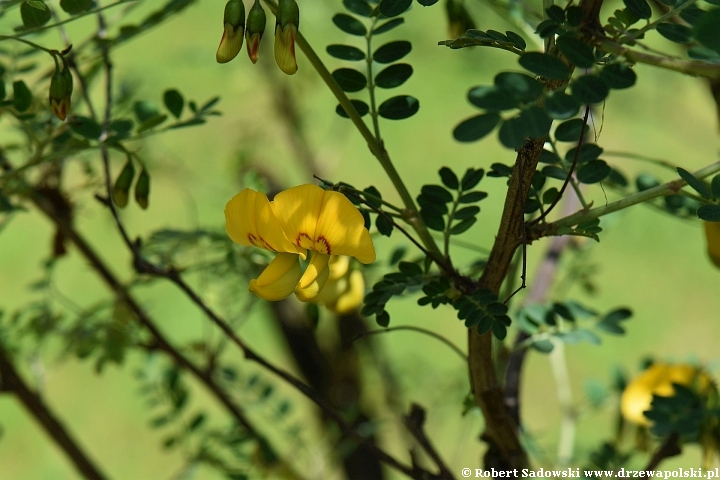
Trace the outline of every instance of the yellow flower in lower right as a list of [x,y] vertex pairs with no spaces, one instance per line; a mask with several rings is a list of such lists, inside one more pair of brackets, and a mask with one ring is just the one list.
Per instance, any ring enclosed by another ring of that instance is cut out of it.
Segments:
[[685,386],[703,395],[709,394],[712,387],[712,381],[708,374],[700,368],[685,364],[673,365],[661,363],[654,363],[630,382],[624,390],[621,396],[621,413],[626,420],[632,423],[643,426],[651,426],[651,421],[642,413],[651,409],[653,395],[668,397],[675,395],[673,384]]

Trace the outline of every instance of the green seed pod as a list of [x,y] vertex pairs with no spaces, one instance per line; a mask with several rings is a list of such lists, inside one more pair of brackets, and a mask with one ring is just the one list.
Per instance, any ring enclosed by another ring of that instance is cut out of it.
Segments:
[[299,28],[299,8],[295,0],[279,0],[278,8],[276,18],[276,32],[278,24],[284,29],[289,24],[293,24],[297,28]]
[[149,201],[150,178],[144,167],[140,173],[138,180],[135,186],[135,199],[139,206],[143,209],[147,209]]
[[113,200],[117,206],[123,208],[127,205],[128,201],[130,188],[135,174],[135,170],[132,162],[129,158],[117,179],[113,188],[112,194]]

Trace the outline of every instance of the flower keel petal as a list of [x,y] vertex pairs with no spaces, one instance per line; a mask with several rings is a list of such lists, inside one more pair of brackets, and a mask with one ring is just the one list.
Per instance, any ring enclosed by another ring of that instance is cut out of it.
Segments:
[[328,262],[331,256],[320,253],[313,252],[310,261],[295,290],[296,295],[299,300],[306,302],[311,300],[316,297],[323,288],[328,280],[330,271],[328,267]]
[[266,300],[273,301],[277,301],[283,299],[292,294],[302,275],[302,271],[296,254],[288,253],[279,253],[270,263],[258,278],[250,281],[249,290],[255,294]]

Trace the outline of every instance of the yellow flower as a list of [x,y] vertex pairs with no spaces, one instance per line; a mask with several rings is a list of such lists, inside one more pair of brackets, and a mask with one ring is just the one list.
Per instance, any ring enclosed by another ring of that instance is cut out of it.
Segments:
[[712,382],[708,374],[696,367],[687,364],[671,365],[660,363],[654,363],[627,385],[621,396],[621,413],[627,421],[643,426],[650,426],[652,422],[644,416],[643,412],[650,410],[653,395],[668,397],[674,395],[673,383],[691,388],[700,394],[706,394],[710,391]]
[[330,310],[340,315],[344,315],[349,313],[356,309],[362,302],[364,297],[365,283],[362,273],[358,270],[354,269],[350,269],[350,258],[345,256],[332,256],[328,264],[329,272],[329,276],[328,281],[322,290],[312,301],[314,303],[323,304]]
[[[271,203],[264,194],[246,188],[227,203],[225,211],[227,232],[231,239],[240,245],[255,246],[278,253],[258,279],[250,281],[250,291],[265,299],[273,301],[288,297],[294,290],[300,301],[308,301],[316,297],[325,285],[330,275],[328,263],[332,255],[345,255],[354,257],[364,264],[375,261],[375,252],[369,233],[365,228],[362,215],[344,195],[333,191],[326,191],[315,185],[301,185],[279,193]],[[310,253],[309,263],[303,273],[297,257],[306,258],[308,249]]]
[[298,249],[310,251],[310,262],[298,284],[295,292],[300,301],[307,301],[315,297],[323,287],[329,276],[328,262],[331,255],[341,255],[352,256],[362,263],[367,264],[375,261],[375,253],[371,238],[364,224],[363,217],[354,205],[341,193],[325,190],[315,185],[301,185],[279,193],[272,203],[272,210],[282,226],[286,235]]
[[229,201],[225,208],[226,230],[231,239],[236,243],[246,246],[255,246],[279,253],[258,278],[250,282],[250,291],[267,300],[274,301],[284,298],[292,293],[302,274],[297,257],[301,253],[304,259],[305,254],[298,250],[286,237],[279,222],[273,213],[270,203],[265,195],[250,189],[245,189]]
[[703,222],[708,254],[711,260],[716,267],[720,268],[720,222]]

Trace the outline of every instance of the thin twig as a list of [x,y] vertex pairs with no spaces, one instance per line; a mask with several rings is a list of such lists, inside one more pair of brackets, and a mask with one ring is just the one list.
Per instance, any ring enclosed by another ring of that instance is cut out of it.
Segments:
[[[544,234],[554,234],[560,227],[577,225],[626,208],[638,204],[643,203],[656,198],[677,193],[687,184],[682,178],[678,178],[669,182],[632,194],[603,206],[586,211],[582,210],[547,225],[547,232]],[[720,160],[691,173],[698,179],[703,179],[719,172],[720,172]],[[535,238],[536,232],[532,232],[531,238]]]
[[677,433],[673,431],[653,454],[648,464],[643,470],[646,471],[654,471],[663,460],[678,455],[682,453],[679,443],[679,437]]
[[274,365],[254,350],[237,335],[221,317],[216,314],[180,276],[178,272],[172,269],[157,274],[170,280],[178,286],[205,314],[235,345],[243,351],[246,359],[256,363],[288,383],[314,403],[332,420],[336,423],[343,433],[362,443],[372,450],[379,459],[391,467],[414,479],[423,480],[428,472],[419,472],[415,469],[402,463],[377,446],[355,430],[323,399],[310,387],[302,381],[288,372]]
[[424,426],[426,415],[425,409],[417,404],[412,403],[410,413],[403,418],[406,428],[418,442],[425,452],[429,455],[440,470],[438,480],[451,480],[454,478],[451,472],[442,459],[437,451],[434,447],[425,433]]
[[165,337],[141,306],[122,284],[80,233],[76,231],[70,223],[56,212],[53,206],[43,198],[34,194],[31,199],[34,203],[78,249],[83,256],[87,260],[94,271],[98,273],[104,282],[117,297],[128,306],[139,322],[152,336],[150,347],[154,350],[158,350],[168,355],[178,367],[189,372],[207,388],[230,413],[237,422],[261,444],[274,451],[266,438],[262,435],[230,397],[212,378],[213,371],[200,369],[175,348]]
[[720,79],[720,65],[703,61],[693,60],[685,60],[669,59],[665,57],[639,52],[628,48],[611,40],[606,38],[601,40],[598,44],[599,49],[605,52],[621,57],[625,57],[629,62],[645,64],[689,75],[705,77],[711,79]]
[[73,16],[67,19],[57,22],[22,31],[13,36],[6,36],[9,38],[19,39],[21,37],[41,32],[42,31],[50,29],[75,21],[86,16],[92,15],[114,7],[123,4],[136,2],[138,0],[119,0],[118,2],[89,10]]
[[[506,306],[510,300],[518,293],[522,290],[526,288],[527,258],[527,223],[524,215],[521,216],[522,228],[522,246],[521,244],[522,252],[521,285],[512,292],[503,302]],[[519,177],[523,179],[523,169],[524,167],[523,162],[517,162],[519,173]],[[522,198],[518,197],[518,202],[527,202],[527,198]],[[524,210],[525,206],[524,204],[519,206]],[[544,211],[542,215],[546,215]]]
[[65,453],[82,476],[89,480],[102,480],[107,478],[80,447],[57,417],[48,407],[39,395],[30,388],[24,381],[13,365],[6,351],[0,345],[0,382],[1,390],[12,392],[29,412],[42,426],[46,432]]
[[538,223],[547,217],[547,216],[558,203],[562,197],[565,190],[573,174],[585,136],[585,128],[586,130],[590,109],[589,104],[586,108],[584,115],[583,122],[577,147],[576,146],[574,157],[566,178],[560,190],[554,200],[545,212],[546,213],[528,223],[528,227],[529,227]]
[[435,332],[420,327],[410,326],[397,326],[375,330],[371,330],[357,336],[354,340],[356,340],[373,335],[403,330],[408,331],[414,331],[434,338],[440,341],[452,349],[463,361],[467,362],[468,359],[466,354],[458,347],[446,338]]

